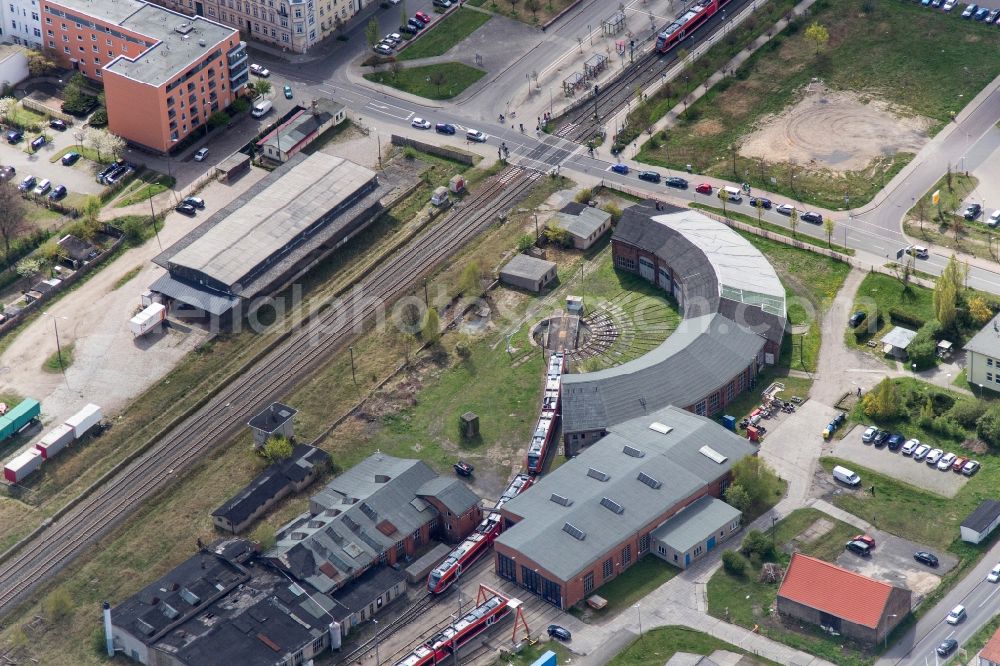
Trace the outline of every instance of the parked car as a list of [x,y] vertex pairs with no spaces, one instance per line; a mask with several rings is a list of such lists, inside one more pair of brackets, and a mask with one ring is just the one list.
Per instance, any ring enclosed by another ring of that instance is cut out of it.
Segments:
[[7,165],[9,166],[0,166],[0,181],[5,182],[11,181],[16,174],[16,168],[13,166]]
[[453,468],[458,475],[465,477],[471,477],[474,471],[474,466],[468,463],[463,460],[459,460],[459,461],[453,464]]
[[34,187],[33,194],[39,196],[43,196],[51,190],[51,181],[48,179],[43,179]]
[[862,434],[862,443],[871,443],[879,432],[878,428],[873,426],[869,426]]
[[373,50],[374,52],[380,55],[387,56],[392,55],[393,50],[382,43],[374,45]]
[[414,18],[410,18],[407,22],[410,26],[414,28],[418,32],[424,28],[425,24],[418,20]]
[[199,197],[193,196],[186,196],[182,201],[182,203],[188,204],[198,209],[205,209],[205,204],[204,200]]
[[905,442],[901,448],[900,453],[905,456],[912,455],[916,449],[921,445],[918,439],[910,439]]
[[936,651],[937,655],[943,657],[947,657],[958,648],[958,641],[952,638],[948,638],[943,641],[937,646]]
[[67,128],[67,124],[63,120],[59,119],[52,119],[49,123],[49,127],[58,131],[65,131]]
[[454,125],[447,123],[437,123],[435,126],[435,131],[439,133],[450,135],[454,135],[456,133],[456,129]]
[[852,541],[858,541],[862,542],[866,544],[871,548],[875,548],[875,541],[873,537],[864,533],[859,535],[855,535],[852,539]]
[[929,259],[929,253],[926,247],[921,246],[917,245],[912,245],[907,248],[906,252],[910,255],[920,259]]
[[433,0],[432,4],[436,7],[443,8],[441,9],[446,9],[450,8],[452,4],[450,0]]
[[918,462],[923,460],[931,450],[931,447],[927,445],[920,445],[913,451],[913,460],[918,461]]
[[848,542],[845,546],[846,549],[862,557],[869,557],[871,554],[871,548],[866,542],[855,540],[853,540]]
[[905,440],[904,436],[900,433],[894,433],[888,438],[887,443],[887,448],[892,451],[896,451],[901,447]]
[[125,164],[116,166],[114,170],[104,179],[105,184],[112,185],[128,175],[134,170],[131,166],[132,165]]
[[832,469],[832,474],[835,480],[850,486],[856,486],[860,484],[861,480],[860,476],[851,470],[838,465]]
[[46,138],[41,135],[30,141],[30,145],[33,151],[37,151],[46,144]]
[[466,138],[471,141],[481,143],[485,143],[488,139],[488,135],[480,130],[473,129],[469,129],[466,134]]
[[873,443],[876,448],[880,448],[886,445],[891,435],[888,431],[880,430],[873,441]]
[[957,456],[953,462],[951,468],[955,472],[960,473],[965,464],[968,462],[968,458],[960,456]]
[[968,477],[970,477],[976,474],[980,468],[980,463],[971,459],[962,469],[962,474]]
[[776,212],[783,215],[790,216],[795,209],[795,207],[790,204],[781,204],[775,208]]
[[990,13],[990,9],[985,7],[978,9],[974,16],[974,20],[979,21],[984,21],[988,17]]
[[23,137],[23,133],[18,130],[11,130],[6,133],[5,137],[9,144],[15,144],[21,141]]
[[401,25],[398,29],[400,33],[411,35],[415,35],[417,31],[413,27],[408,24],[404,24],[406,25]]
[[954,453],[948,452],[941,457],[937,464],[937,468],[941,471],[946,471],[950,470],[953,464],[956,457]]
[[689,185],[688,181],[686,179],[676,176],[669,176],[665,181],[666,186],[675,188],[680,189],[688,189]]
[[974,4],[969,4],[962,13],[961,16],[963,18],[971,18],[975,13],[978,9],[978,6]]
[[641,180],[657,184],[661,182],[661,176],[658,172],[646,170],[638,172],[637,177]]
[[176,211],[190,217],[194,217],[197,212],[196,208],[192,205],[187,203],[182,202],[175,207]]
[[953,625],[957,625],[966,618],[966,608],[962,605],[955,606],[946,618],[946,623]]
[[571,640],[571,632],[562,626],[553,624],[554,625],[549,625],[547,631],[549,636],[566,641]]
[[293,98],[293,94],[291,86],[286,84],[283,89],[285,98],[287,99],[291,99]]
[[268,69],[258,64],[255,63],[250,65],[250,73],[263,78],[266,78],[270,76],[270,73]]
[[985,19],[987,23],[994,23],[1000,15],[1000,9],[993,9],[995,10],[990,10],[989,14]]
[[430,23],[432,21],[432,17],[428,14],[421,11],[417,11],[414,16],[418,20],[424,23],[425,25]]
[[943,450],[935,448],[928,452],[925,460],[926,464],[932,466],[936,466],[939,461],[944,454]]
[[124,162],[120,159],[119,161],[111,164],[107,166],[103,169],[99,173],[97,177],[97,182],[104,183],[106,178],[116,169]]
[[29,175],[24,178],[18,187],[21,192],[26,192],[30,190],[34,187],[38,180],[33,176]]
[[619,163],[611,165],[610,170],[613,172],[622,175],[627,175],[630,171],[629,167],[625,164]]
[[57,185],[49,194],[49,199],[53,201],[58,201],[65,197],[68,193],[67,188],[63,185]]
[[807,222],[816,224],[820,224],[823,222],[823,218],[821,214],[809,211],[801,213],[801,220]]
[[772,207],[772,203],[769,199],[761,197],[751,197],[749,200],[749,204],[754,207],[761,207],[769,211]]
[[429,121],[420,117],[415,117],[411,122],[411,126],[415,128],[422,129],[429,129],[433,126]]
[[394,47],[400,43],[402,39],[401,35],[398,33],[389,33],[384,37],[382,41],[390,44]]
[[997,583],[1000,579],[1000,563],[997,563],[991,570],[987,576],[986,580],[991,583]]
[[703,194],[707,194],[711,195],[713,192],[713,188],[711,184],[705,183],[700,183],[695,189],[697,193]]
[[957,3],[957,0],[945,0],[941,10],[948,12],[952,11]]
[[203,147],[196,152],[194,156],[194,160],[199,162],[204,160],[208,156],[209,151],[207,147]]
[[936,568],[939,564],[938,558],[931,553],[924,551],[917,551],[913,556],[916,561],[933,568]]
[[849,320],[849,325],[852,329],[856,327],[867,318],[867,313],[859,310],[852,314]]
[[73,151],[71,151],[63,155],[61,159],[62,164],[66,166],[71,166],[77,162],[81,158],[81,154]]
[[979,217],[982,211],[982,205],[974,203],[966,207],[963,213],[963,217],[968,220],[973,220]]

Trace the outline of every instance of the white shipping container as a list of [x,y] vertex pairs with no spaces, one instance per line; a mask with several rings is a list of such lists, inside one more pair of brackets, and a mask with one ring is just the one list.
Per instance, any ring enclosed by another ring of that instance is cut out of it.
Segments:
[[166,318],[166,309],[164,305],[157,303],[153,303],[129,320],[129,325],[131,330],[135,336],[140,336],[145,334]]
[[73,429],[75,438],[80,439],[88,430],[99,422],[102,417],[101,410],[99,406],[92,404],[88,404],[79,412],[67,420],[65,424]]
[[40,467],[43,461],[41,454],[37,449],[33,448],[26,451],[7,462],[4,467],[4,478],[11,483],[17,483],[21,481]]
[[55,456],[66,446],[74,441],[75,437],[75,432],[72,426],[64,424],[57,427],[45,435],[35,446],[41,453],[43,458],[47,460]]

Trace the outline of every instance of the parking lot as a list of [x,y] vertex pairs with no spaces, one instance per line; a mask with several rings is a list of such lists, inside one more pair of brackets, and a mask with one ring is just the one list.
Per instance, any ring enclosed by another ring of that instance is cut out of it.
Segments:
[[[942,576],[956,566],[958,558],[948,553],[930,549],[923,545],[906,540],[884,532],[877,530],[869,534],[875,539],[876,546],[869,557],[861,557],[845,549],[835,562],[845,568],[869,577],[909,589],[916,595],[924,596],[933,590],[938,584]],[[931,552],[939,558],[939,567],[931,568],[914,560],[912,554],[921,550]]]
[[60,161],[50,162],[51,158],[74,145],[73,128],[63,132],[47,130],[53,141],[44,146],[36,153],[30,155],[23,151],[32,135],[28,135],[20,143],[12,145],[4,141],[0,142],[0,164],[15,167],[16,175],[12,182],[18,183],[30,174],[39,180],[49,178],[54,186],[61,184],[66,186],[70,193],[97,194],[104,188],[95,179],[100,167],[95,163],[82,158],[72,167],[62,165]]
[[[969,479],[963,475],[950,471],[941,471],[922,462],[915,461],[910,457],[901,455],[898,451],[891,451],[885,446],[878,448],[870,444],[864,444],[861,438],[866,426],[858,425],[848,431],[842,440],[835,440],[830,447],[832,455],[855,463],[912,485],[949,498],[954,497]],[[867,488],[868,484],[862,472],[858,472],[862,477],[861,486]],[[929,445],[936,446],[931,442],[922,442]]]

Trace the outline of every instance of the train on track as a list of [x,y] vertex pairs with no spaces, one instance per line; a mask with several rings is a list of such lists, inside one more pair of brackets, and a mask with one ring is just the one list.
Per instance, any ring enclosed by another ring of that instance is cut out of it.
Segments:
[[729,0],[703,0],[692,6],[658,33],[655,47],[658,52],[665,53],[672,49],[727,4]]
[[486,600],[482,601],[483,591],[489,588],[481,587],[477,606],[452,624],[441,630],[398,662],[395,666],[426,666],[448,662],[454,659],[453,653],[488,628],[504,618],[518,605],[515,600],[490,590]]
[[541,473],[550,443],[557,429],[561,394],[561,379],[565,369],[565,355],[562,351],[551,355],[546,372],[546,383],[543,395],[541,410],[526,456],[525,465],[529,474],[536,475]]

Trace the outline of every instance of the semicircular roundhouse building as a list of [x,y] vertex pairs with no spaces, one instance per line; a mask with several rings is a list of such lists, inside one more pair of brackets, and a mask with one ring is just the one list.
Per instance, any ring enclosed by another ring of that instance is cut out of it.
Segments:
[[609,426],[673,405],[701,415],[716,415],[739,394],[755,385],[758,370],[765,364],[773,364],[778,357],[786,325],[785,290],[767,258],[748,241],[727,226],[691,209],[663,206],[660,212],[650,205],[636,205],[626,210],[611,239],[615,268],[633,272],[665,290],[677,300],[683,317],[681,324],[660,346],[643,356],[619,366],[596,372],[563,376],[562,427],[567,456],[605,436]]

